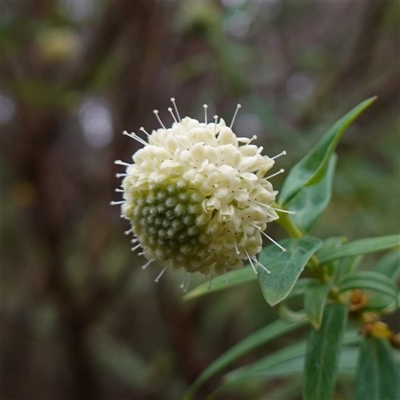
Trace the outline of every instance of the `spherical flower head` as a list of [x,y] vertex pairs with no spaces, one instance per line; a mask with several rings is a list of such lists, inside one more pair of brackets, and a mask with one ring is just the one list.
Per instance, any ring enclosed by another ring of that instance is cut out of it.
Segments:
[[269,222],[279,218],[272,205],[277,194],[265,174],[275,164],[273,159],[261,154],[262,148],[250,143],[253,139],[238,137],[222,119],[209,123],[186,117],[181,120],[178,115],[171,127],[154,130],[148,137],[148,143],[134,134],[129,135],[145,145],[133,155],[133,165],[127,165],[126,174],[122,183],[123,192],[122,215],[130,221],[137,248],[142,247],[144,255],[149,259],[165,262],[174,269],[182,268],[189,272],[194,272],[222,274],[229,270],[240,268],[245,260],[254,260],[262,248],[262,234]]

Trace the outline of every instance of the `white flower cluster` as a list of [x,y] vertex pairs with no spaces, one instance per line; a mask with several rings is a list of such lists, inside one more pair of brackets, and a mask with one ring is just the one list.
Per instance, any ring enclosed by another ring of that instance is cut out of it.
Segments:
[[279,218],[272,205],[277,193],[264,175],[274,164],[274,159],[261,155],[262,148],[250,143],[253,139],[237,137],[223,119],[202,123],[187,116],[180,121],[179,114],[171,128],[158,129],[148,135],[148,143],[135,134],[126,134],[142,143],[144,147],[135,153],[131,165],[116,161],[128,167],[122,183],[123,192],[122,215],[130,221],[135,243],[134,249],[141,247],[149,261],[146,265],[155,260],[165,261],[175,269],[183,268],[189,272],[213,273],[222,274],[228,270],[240,268],[245,259],[259,264],[255,257],[262,247],[262,234],[268,222]]

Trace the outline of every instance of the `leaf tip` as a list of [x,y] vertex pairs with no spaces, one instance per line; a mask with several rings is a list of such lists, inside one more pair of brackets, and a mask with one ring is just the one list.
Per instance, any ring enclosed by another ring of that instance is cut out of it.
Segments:
[[189,301],[196,297],[196,294],[192,292],[190,292],[186,294],[182,297],[182,300],[187,301]]
[[378,98],[378,96],[376,95],[374,96],[373,96],[366,100],[366,101],[368,104],[369,105],[370,105],[375,102]]

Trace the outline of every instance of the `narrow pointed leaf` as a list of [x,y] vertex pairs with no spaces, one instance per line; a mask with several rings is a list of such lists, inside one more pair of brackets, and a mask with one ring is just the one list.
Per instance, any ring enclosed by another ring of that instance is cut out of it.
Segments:
[[332,275],[332,278],[334,282],[336,282],[343,276],[353,272],[355,270],[362,260],[363,256],[361,255],[357,255],[359,256],[345,257],[333,262],[336,262],[337,264]]
[[275,366],[282,362],[293,359],[293,358],[304,355],[306,351],[306,341],[302,340],[300,343],[296,343],[281,349],[255,362],[247,367],[243,367],[233,371],[227,374],[225,378],[226,382],[232,383],[240,378],[254,374]]
[[185,300],[189,300],[209,294],[214,292],[228,289],[247,282],[256,280],[257,277],[251,267],[245,267],[238,270],[227,273],[226,277],[222,275],[214,278],[212,282],[211,287],[208,281],[198,286],[192,290],[187,293],[183,298]]
[[[253,378],[262,378],[270,376],[275,376],[274,371],[279,369],[281,371],[293,362],[292,368],[300,369],[299,361],[301,360],[301,370],[304,374],[304,362],[306,350],[306,341],[301,341],[300,343],[296,343],[276,351],[246,367],[239,368],[230,372],[224,376],[224,383],[211,395],[216,395],[229,390],[235,387],[241,383]],[[360,339],[357,329],[346,332],[343,336],[343,343],[348,345],[358,343]],[[344,356],[343,367],[354,368],[356,363],[354,353],[348,356]]]
[[374,268],[374,271],[379,272],[393,279],[397,279],[400,274],[400,251],[397,250],[390,253],[381,258]]
[[347,306],[344,304],[329,304],[325,308],[323,320],[319,331],[312,328],[310,335],[307,342],[307,346],[305,366],[304,400],[331,399],[333,394],[337,376],[337,369],[343,334],[347,320]]
[[[387,254],[379,260],[379,261],[374,267],[373,271],[380,273],[395,281],[399,278],[400,274],[400,251],[394,251]],[[394,310],[396,306],[395,302],[392,296],[384,295],[381,293],[372,293],[368,298],[366,306],[369,309],[375,310],[392,309]]]
[[378,339],[370,337],[366,337],[362,342],[360,348],[360,354],[357,368],[356,383],[356,400],[398,400],[400,397],[400,380],[399,369],[395,362],[393,355],[394,350],[390,346],[386,339]]
[[[304,375],[304,356],[298,356],[298,357],[285,361],[254,374],[254,377],[258,379],[264,379],[277,377],[281,378],[296,375]],[[339,358],[338,373],[343,373],[347,374],[351,373],[354,374],[356,369],[358,354],[359,352],[357,348],[351,347],[343,347]]]
[[337,157],[335,154],[332,154],[328,167],[327,172],[321,181],[315,185],[302,187],[298,193],[287,203],[287,209],[297,212],[291,217],[302,232],[308,232],[319,217],[323,212],[329,203],[331,196],[332,188],[332,184]]
[[261,267],[258,268],[258,277],[262,292],[264,297],[269,304],[273,306],[283,300],[289,294],[310,257],[315,253],[322,243],[318,238],[310,237],[305,237],[298,239],[287,239],[280,242],[281,245],[287,249],[283,253],[277,246],[273,245],[268,246],[260,253],[260,262],[270,271],[270,275]]
[[379,237],[363,239],[347,243],[341,246],[334,249],[324,249],[322,248],[320,252],[318,252],[317,256],[320,262],[323,263],[333,260],[345,257],[352,256],[385,250],[399,246],[400,246],[400,235],[397,234]]
[[268,368],[271,368],[283,362],[294,359],[305,354],[306,348],[306,342],[302,340],[302,342],[294,344],[279,350],[246,367],[239,368],[229,373],[224,376],[224,382],[217,390],[212,393],[213,396],[225,392],[250,379],[255,374],[260,372]]
[[329,160],[336,147],[342,135],[349,125],[370,105],[377,99],[374,97],[364,101],[354,108],[334,124],[311,151],[300,161],[292,168],[287,177],[280,193],[279,200],[279,204],[286,204],[302,187],[316,184],[322,180],[325,175],[328,168]]
[[348,241],[346,237],[342,236],[343,237],[331,237],[324,240],[322,245],[317,254],[328,253],[329,253],[341,247],[342,245]]
[[349,290],[357,289],[372,290],[380,292],[386,295],[391,296],[393,300],[397,300],[398,291],[396,286],[393,280],[385,275],[378,272],[372,271],[358,271],[343,276],[337,283],[338,291],[343,292]]
[[312,282],[308,287],[305,292],[304,303],[304,309],[308,318],[317,331],[320,327],[322,320],[324,308],[327,300],[327,296],[329,292],[331,284],[329,283]]
[[308,320],[302,319],[304,320],[293,323],[282,320],[277,320],[246,338],[230,349],[211,364],[207,368],[196,380],[186,393],[186,397],[190,398],[201,385],[231,363],[250,351],[282,335],[306,324]]

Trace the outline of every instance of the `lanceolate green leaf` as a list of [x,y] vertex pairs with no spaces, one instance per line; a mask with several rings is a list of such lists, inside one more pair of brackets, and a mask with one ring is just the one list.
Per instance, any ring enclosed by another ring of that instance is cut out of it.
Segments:
[[317,256],[320,262],[323,263],[340,258],[362,254],[380,251],[400,246],[400,235],[396,234],[380,237],[363,239],[351,242],[344,244],[340,247],[333,249],[324,249],[322,248],[320,252],[318,252]]
[[331,399],[336,381],[338,362],[342,341],[343,334],[347,320],[347,306],[344,304],[329,304],[325,308],[323,320],[319,331],[312,328],[310,335],[307,342],[307,346],[305,366],[304,400]]
[[[255,378],[261,379],[277,377],[281,378],[296,375],[302,375],[304,372],[304,355],[297,357],[278,364],[273,366],[255,374],[254,375]],[[358,352],[358,348],[352,347],[343,347],[339,358],[338,371],[339,375],[341,373],[349,374],[350,373],[354,374],[356,368]]]
[[363,257],[362,255],[356,255],[358,256],[346,257],[342,258],[336,261],[337,265],[334,269],[332,276],[334,282],[339,281],[340,277],[350,273],[355,270],[360,263]]
[[[400,251],[396,250],[383,256],[375,266],[373,270],[375,272],[380,273],[386,276],[391,280],[396,281],[400,274]],[[367,301],[366,308],[375,310],[390,309],[394,310],[396,306],[396,302],[393,298],[393,296],[383,295],[379,292],[371,293]],[[400,302],[397,303],[400,305]]]
[[276,320],[264,328],[263,328],[249,336],[233,347],[209,365],[205,371],[200,375],[189,389],[185,398],[190,398],[201,385],[217,373],[243,355],[256,348],[286,333],[306,324],[307,320],[294,323],[281,320]]
[[208,281],[200,285],[186,294],[182,299],[190,300],[210,293],[227,289],[251,281],[258,279],[250,265],[249,267],[245,267],[238,270],[229,272],[226,276],[219,276],[214,278],[212,282],[211,287]]
[[400,251],[398,250],[390,253],[381,258],[374,268],[374,271],[379,272],[393,279],[397,279],[400,274]]
[[332,284],[328,283],[312,282],[308,287],[305,292],[304,303],[304,309],[308,318],[317,331],[321,325],[324,308],[327,300],[327,296]]
[[[297,343],[276,351],[246,367],[239,368],[225,375],[223,385],[212,394],[215,395],[233,388],[239,384],[252,378],[261,379],[276,375],[273,371],[283,371],[286,367],[288,373],[304,373],[304,358],[306,350],[306,342],[302,341]],[[354,351],[346,355],[342,354],[340,358],[343,358],[342,364],[342,368],[348,370],[354,368],[356,363]],[[345,333],[343,337],[343,344],[354,344],[359,342],[360,336],[356,330],[352,330]]]
[[266,369],[274,367],[286,361],[295,359],[300,356],[304,356],[306,345],[305,341],[294,344],[279,350],[246,367],[239,368],[225,375],[223,384],[217,390],[213,392],[213,396],[219,394],[235,387],[239,384],[246,381],[256,374],[261,372]]
[[320,249],[319,249],[317,254],[328,253],[329,253],[340,248],[343,244],[347,242],[347,238],[345,237],[332,237],[325,239]]
[[290,217],[303,232],[308,232],[329,203],[331,196],[332,183],[334,174],[337,156],[333,153],[330,159],[327,172],[320,182],[311,186],[304,186],[287,204],[288,209],[297,213]]
[[289,294],[310,257],[315,253],[322,243],[318,238],[310,237],[304,237],[299,239],[287,239],[280,242],[282,246],[286,248],[286,252],[282,252],[276,245],[271,245],[262,250],[260,257],[260,262],[270,271],[269,275],[262,267],[258,267],[258,277],[262,292],[267,302],[272,306],[280,302]]
[[371,104],[375,101],[376,97],[373,97],[364,101],[354,108],[334,124],[311,151],[300,161],[292,168],[287,177],[280,193],[279,200],[279,204],[286,204],[302,187],[314,185],[321,181],[325,175],[328,168],[329,160],[336,146],[342,135],[349,125]]
[[359,360],[357,369],[356,382],[356,400],[398,400],[400,397],[400,389],[399,370],[393,357],[393,350],[386,339],[378,339],[370,337],[365,337],[361,344]]
[[343,292],[348,290],[359,289],[372,290],[380,292],[386,295],[390,296],[395,300],[397,299],[398,291],[395,284],[393,280],[385,275],[378,272],[372,271],[358,271],[346,275],[341,278],[337,283],[338,291]]

